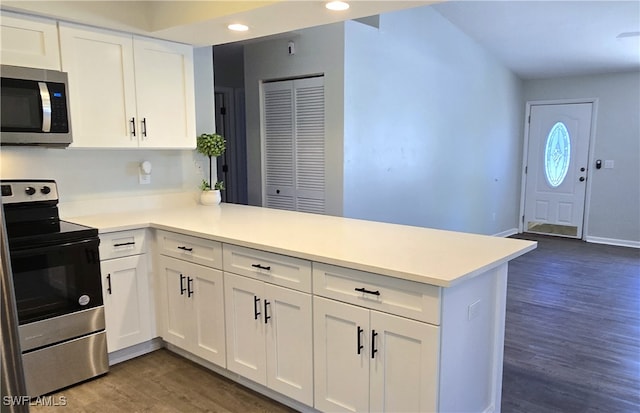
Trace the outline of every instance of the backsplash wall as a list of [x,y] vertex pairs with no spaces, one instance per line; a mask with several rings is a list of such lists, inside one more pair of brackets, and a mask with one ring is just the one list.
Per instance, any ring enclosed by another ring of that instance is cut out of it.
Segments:
[[[61,202],[65,202],[99,198],[112,198],[196,190],[204,174],[208,172],[208,160],[193,150],[107,150],[57,149],[34,147],[19,147],[3,146],[0,150],[0,179],[56,179],[59,189]],[[147,185],[139,185],[138,174],[139,163],[146,160],[152,163],[151,183]]]

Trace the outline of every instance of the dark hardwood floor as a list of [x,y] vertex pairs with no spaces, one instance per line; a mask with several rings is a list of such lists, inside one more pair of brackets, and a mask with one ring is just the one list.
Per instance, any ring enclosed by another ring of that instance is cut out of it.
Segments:
[[640,250],[636,249],[587,243],[577,240],[529,234],[523,234],[516,237],[539,241],[537,249],[511,262],[509,268],[506,320],[502,412],[640,412]]
[[31,407],[31,413],[106,413],[143,413],[180,413],[213,412],[225,413],[264,412],[284,413],[294,411],[286,407],[208,370],[165,349],[161,349],[149,354],[112,366],[109,373],[103,376],[63,390],[52,395],[54,401],[60,404],[61,396],[66,398],[66,406],[39,406]]
[[[640,250],[585,243],[575,240],[525,234],[517,237],[538,240],[538,249],[510,262],[508,285],[502,411],[506,413],[583,412],[640,412]],[[160,351],[114,366],[108,375],[59,392],[54,396],[66,396],[67,407],[33,407],[32,412],[52,412],[52,408],[67,412],[284,412],[291,410],[165,350]]]

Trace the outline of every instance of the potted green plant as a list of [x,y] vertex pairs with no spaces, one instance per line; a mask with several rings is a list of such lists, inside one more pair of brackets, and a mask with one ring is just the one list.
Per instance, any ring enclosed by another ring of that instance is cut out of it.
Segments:
[[201,203],[206,205],[219,204],[221,199],[220,191],[225,189],[223,181],[217,181],[211,187],[212,179],[212,158],[221,156],[226,149],[226,141],[222,135],[217,134],[202,134],[197,137],[197,142],[196,151],[209,157],[209,180],[203,179],[200,188],[202,190],[201,197]]

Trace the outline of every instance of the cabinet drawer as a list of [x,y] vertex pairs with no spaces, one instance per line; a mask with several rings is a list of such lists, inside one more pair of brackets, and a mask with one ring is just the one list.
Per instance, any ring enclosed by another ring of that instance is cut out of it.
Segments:
[[313,262],[313,294],[349,303],[438,325],[440,324],[440,303],[441,291],[440,287],[380,275],[341,267]]
[[223,255],[224,271],[246,276],[300,291],[310,293],[311,291],[311,264],[309,261],[287,256],[228,244],[224,244],[223,249]]
[[157,246],[160,254],[207,266],[218,269],[222,269],[222,247],[221,242],[164,231],[157,231]]
[[101,260],[124,257],[129,256],[146,253],[147,248],[146,241],[146,229],[140,229],[138,230],[131,230],[100,234],[100,241],[99,252]]

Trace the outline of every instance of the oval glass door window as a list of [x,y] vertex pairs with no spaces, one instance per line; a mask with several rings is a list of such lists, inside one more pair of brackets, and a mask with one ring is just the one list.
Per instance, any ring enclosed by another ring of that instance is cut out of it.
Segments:
[[547,137],[545,151],[545,156],[544,163],[546,179],[550,186],[557,187],[564,181],[568,171],[570,160],[571,145],[568,131],[563,122],[557,122],[551,129]]

